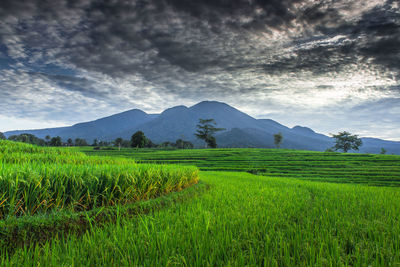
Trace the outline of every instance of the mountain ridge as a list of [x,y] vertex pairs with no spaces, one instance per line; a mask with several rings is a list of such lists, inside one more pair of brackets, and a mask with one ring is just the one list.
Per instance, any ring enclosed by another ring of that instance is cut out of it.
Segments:
[[[281,132],[283,136],[282,148],[301,149],[323,151],[333,146],[333,138],[316,132],[310,128],[298,125],[291,128],[270,119],[257,119],[225,103],[216,101],[203,101],[189,107],[182,105],[171,107],[158,114],[149,114],[139,109],[133,109],[91,121],[78,123],[68,127],[49,128],[43,129],[10,131],[3,133],[8,137],[13,134],[30,133],[44,139],[45,135],[60,136],[63,140],[79,138],[83,138],[90,142],[95,139],[109,141],[119,137],[127,139],[135,132],[140,130],[155,143],[160,143],[166,141],[174,141],[180,138],[193,142],[196,146],[203,146],[202,142],[194,136],[199,119],[213,118],[216,122],[218,127],[226,129],[215,136],[220,147],[264,147],[269,148],[274,147],[273,140],[273,134]],[[400,142],[383,140],[376,138],[362,138],[364,144],[361,148],[360,152],[379,153],[383,147],[390,153],[400,154]]]

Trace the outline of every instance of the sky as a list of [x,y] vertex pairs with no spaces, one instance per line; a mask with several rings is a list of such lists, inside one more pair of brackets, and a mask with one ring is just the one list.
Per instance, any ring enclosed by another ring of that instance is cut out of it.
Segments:
[[91,120],[135,108],[151,113],[158,113],[167,108],[178,105],[190,106],[204,100],[222,101],[256,118],[269,118],[291,127],[297,125],[306,126],[325,134],[346,130],[359,135],[400,141],[400,4],[398,0],[198,0],[194,1],[182,0],[0,0],[0,131],[63,126]]

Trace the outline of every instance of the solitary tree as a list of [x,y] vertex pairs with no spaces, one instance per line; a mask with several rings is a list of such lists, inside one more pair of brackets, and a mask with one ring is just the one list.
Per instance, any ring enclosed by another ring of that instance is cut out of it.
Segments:
[[93,146],[98,146],[98,140],[96,139],[94,139],[92,145]]
[[131,145],[132,147],[141,148],[146,147],[148,145],[149,141],[146,137],[142,131],[138,131],[132,135],[131,140]]
[[209,141],[208,139],[207,145],[211,148],[215,148],[217,147],[216,138],[214,136],[210,136]]
[[85,139],[77,138],[75,140],[75,146],[88,146],[88,144],[86,140]]
[[209,147],[213,148],[217,147],[216,140],[214,136],[213,136],[216,132],[221,131],[226,129],[224,128],[217,128],[215,127],[216,123],[213,119],[199,119],[199,124],[197,124],[197,133],[196,131],[195,135],[197,138],[205,141],[205,147]]
[[283,139],[283,137],[281,133],[277,133],[279,134],[274,134],[274,142],[275,146],[279,149]]
[[51,138],[51,136],[50,135],[46,135],[45,138],[46,144],[49,145]]
[[116,138],[114,142],[115,146],[118,146],[119,150],[121,149],[121,146],[123,142],[123,139],[119,137],[120,138]]
[[191,142],[183,140],[184,139],[177,139],[175,143],[175,145],[178,149],[182,149],[193,148],[193,144]]
[[73,146],[73,140],[70,138],[68,138],[67,142],[68,146]]
[[0,133],[0,140],[5,140],[6,139],[5,135],[1,132]]
[[179,149],[183,149],[184,147],[184,141],[181,139],[177,139],[175,143],[175,146]]
[[362,145],[362,140],[357,136],[359,135],[350,135],[352,134],[346,131],[342,131],[344,132],[340,132],[336,135],[332,133],[332,136],[335,140],[335,144],[333,148],[335,150],[343,150],[344,154],[350,150],[358,150],[361,145]]
[[386,154],[386,152],[387,152],[385,148],[381,148],[381,150],[380,154]]
[[62,142],[61,137],[58,136],[56,137],[51,138],[50,142],[50,146],[62,146]]

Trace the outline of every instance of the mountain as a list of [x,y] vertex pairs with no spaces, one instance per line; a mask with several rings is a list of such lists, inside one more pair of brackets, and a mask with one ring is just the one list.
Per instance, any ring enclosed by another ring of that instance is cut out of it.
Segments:
[[61,131],[59,135],[63,138],[68,137],[73,139],[78,138],[82,138],[82,136],[90,142],[95,139],[102,140],[107,140],[109,135],[122,130],[126,130],[130,129],[135,128],[157,117],[159,115],[152,114],[148,114],[138,109],[135,109],[107,117],[93,121],[84,123],[80,123],[68,128]]
[[[226,129],[216,135],[217,142],[220,147],[261,147],[270,148],[275,147],[273,141],[273,135],[280,132],[283,136],[282,148],[299,149],[322,151],[333,146],[333,138],[317,133],[308,127],[298,126],[290,128],[270,119],[256,119],[225,103],[214,101],[204,101],[190,107],[178,106],[167,109],[160,114],[149,114],[137,109],[131,110],[93,121],[72,125],[74,126],[47,129],[5,132],[6,136],[23,133],[30,133],[42,138],[47,135],[54,136],[60,136],[63,140],[79,138],[83,138],[90,142],[94,139],[111,141],[119,137],[129,140],[133,133],[139,130],[143,131],[147,137],[156,143],[167,141],[174,141],[180,138],[191,141],[198,146],[202,146],[203,142],[194,137],[199,119],[213,118],[217,122],[217,127]],[[383,147],[390,153],[400,154],[400,142],[389,141],[373,138],[363,138],[363,145],[359,152],[372,153],[379,153]]]
[[194,135],[199,119],[203,118],[213,118],[217,124],[217,127],[224,128],[229,131],[233,128],[253,128],[263,130],[265,127],[260,124],[256,119],[224,103],[213,101],[203,101],[191,107],[182,106],[178,106],[168,109],[163,112],[155,119],[143,124],[136,128],[119,132],[119,133],[111,135],[107,138],[113,139],[119,136],[124,138],[128,138],[132,135],[132,131],[141,130],[152,140],[157,143],[165,141],[174,141],[181,138],[200,144],[201,142],[197,140]]
[[363,144],[361,148],[360,149],[361,152],[366,153],[380,153],[381,149],[384,148],[387,152],[387,154],[400,154],[400,142],[396,141],[390,141],[374,138],[370,138],[366,137],[368,138],[361,138],[363,142]]
[[[253,128],[245,128],[241,129],[235,128],[229,131],[222,133],[216,136],[218,144],[223,147],[252,147],[275,148],[274,139],[274,135],[276,131],[261,130]],[[281,148],[323,151],[333,146],[333,141],[328,137],[328,141],[317,137],[309,137],[296,134],[290,131],[280,131],[283,136],[283,140],[280,146]]]
[[55,128],[47,128],[43,129],[27,130],[22,130],[8,131],[3,134],[8,138],[10,136],[15,135],[19,135],[25,133],[27,133],[32,134],[40,138],[45,138],[46,135],[55,136],[60,136],[60,132],[71,127],[59,127]]
[[287,131],[291,129],[273,120],[269,119],[258,119],[259,124],[262,125],[263,128],[267,128],[273,130],[275,130],[276,132],[283,131]]
[[93,121],[83,123],[79,123],[69,127],[52,128],[48,129],[34,130],[24,130],[5,132],[6,137],[17,134],[25,133],[29,133],[41,138],[45,138],[46,135],[55,136],[60,136],[63,140],[79,138],[85,139],[89,142],[95,139],[102,140],[107,140],[107,136],[120,131],[134,128],[159,116],[155,114],[148,114],[138,109],[131,110],[103,118]]
[[296,126],[292,128],[292,132],[293,131],[299,134],[308,136],[312,135],[311,136],[315,134],[315,132],[311,129],[307,127],[297,126]]

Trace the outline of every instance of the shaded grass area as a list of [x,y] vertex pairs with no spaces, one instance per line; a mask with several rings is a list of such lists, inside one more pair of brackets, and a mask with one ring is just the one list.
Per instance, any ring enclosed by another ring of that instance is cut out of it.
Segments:
[[397,188],[363,186],[303,181],[292,179],[255,176],[247,173],[221,172],[200,172],[200,178],[212,187],[201,196],[149,214],[133,218],[125,218],[100,228],[94,228],[82,235],[58,236],[42,245],[18,250],[12,255],[1,254],[2,265],[81,266],[176,266],[335,266],[398,266],[400,261],[400,193]]
[[294,178],[319,181],[346,183],[358,183],[383,186],[400,186],[400,155],[391,155],[330,153],[281,149],[209,149],[175,150],[138,149],[104,150],[95,151],[90,147],[82,147],[78,149],[89,155],[106,155],[116,157],[132,158],[139,162],[154,163],[196,165],[200,170],[209,171],[243,171],[268,176]]
[[82,153],[66,149],[42,148],[30,145],[0,140],[0,219],[46,213],[53,211],[78,211],[89,210],[94,208],[119,204],[126,204],[141,200],[145,200],[182,189],[198,182],[198,168],[191,166],[187,166],[143,164],[137,164],[131,159],[121,159],[106,157],[89,157]]

